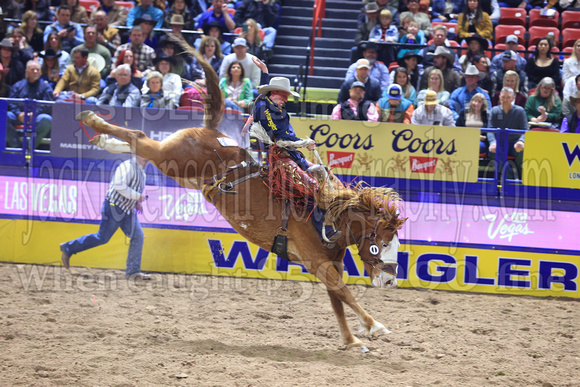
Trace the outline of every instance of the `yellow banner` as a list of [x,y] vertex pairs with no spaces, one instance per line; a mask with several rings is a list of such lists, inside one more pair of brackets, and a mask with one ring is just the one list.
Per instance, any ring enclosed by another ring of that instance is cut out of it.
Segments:
[[564,188],[573,188],[580,189],[580,134],[558,133],[530,131],[525,134],[525,145],[522,182],[525,185]]
[[[505,294],[580,298],[579,285],[580,258],[576,256],[467,248],[454,248],[442,246],[402,245],[398,255],[398,284],[402,287],[415,287],[445,290]],[[283,280],[318,281],[300,265],[290,263],[250,243],[237,234],[231,233],[149,228],[144,228],[145,236],[142,263],[142,269],[148,271],[214,275],[226,277],[262,278]],[[19,263],[56,265],[53,270],[61,270],[59,243],[99,230],[97,225],[0,219],[0,229],[3,235],[0,252],[3,261]],[[71,260],[72,266],[118,269],[125,269],[129,241],[119,230],[108,244],[74,255]],[[344,279],[346,283],[370,285],[354,246],[346,252],[344,262]]]
[[293,117],[291,123],[300,138],[309,137],[316,141],[323,160],[335,173],[348,175],[464,182],[476,182],[478,175],[479,147],[480,129],[385,123],[374,123],[354,121],[306,119]]

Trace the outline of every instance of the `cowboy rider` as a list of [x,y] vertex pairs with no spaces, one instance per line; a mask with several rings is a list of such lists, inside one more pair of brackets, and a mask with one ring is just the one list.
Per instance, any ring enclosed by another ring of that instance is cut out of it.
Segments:
[[[303,154],[294,148],[301,147],[313,151],[317,148],[315,142],[312,138],[301,139],[297,137],[291,124],[285,105],[290,95],[299,98],[299,94],[290,89],[290,81],[284,77],[274,77],[269,80],[269,84],[258,87],[260,95],[256,100],[252,115],[254,124],[259,123],[266,132],[270,139],[275,140],[278,147],[282,143],[288,154],[299,167],[310,174],[320,174],[324,167],[320,165],[311,163],[304,158]],[[321,232],[324,219],[324,211],[315,206],[312,217],[315,227]],[[342,235],[342,231],[335,231],[332,227],[327,225],[325,234],[330,244],[334,244]],[[262,71],[262,84],[267,79],[268,70],[266,65],[257,58],[252,58],[254,62]]]

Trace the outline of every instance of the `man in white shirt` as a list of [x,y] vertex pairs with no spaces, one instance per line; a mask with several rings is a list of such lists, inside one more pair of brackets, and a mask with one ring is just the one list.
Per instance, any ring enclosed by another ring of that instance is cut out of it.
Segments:
[[422,125],[456,126],[452,111],[448,108],[439,104],[436,92],[428,89],[424,102],[413,112],[411,119],[411,124]]
[[220,78],[227,77],[227,70],[230,64],[235,61],[240,62],[243,66],[245,75],[251,80],[253,88],[257,88],[260,83],[261,71],[252,61],[253,55],[247,53],[247,46],[245,38],[236,38],[232,46],[234,53],[225,56],[221,65],[219,75]]

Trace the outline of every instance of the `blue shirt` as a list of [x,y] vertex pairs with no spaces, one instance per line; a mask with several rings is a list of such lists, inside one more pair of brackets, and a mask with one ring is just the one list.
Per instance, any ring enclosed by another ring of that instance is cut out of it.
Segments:
[[155,7],[151,6],[144,10],[141,6],[137,6],[130,9],[128,13],[126,23],[127,27],[133,27],[134,23],[136,19],[141,18],[146,14],[150,15],[157,23],[154,28],[162,28],[163,18],[164,15],[162,10]]
[[225,16],[223,13],[219,16],[216,16],[212,10],[203,13],[198,21],[196,28],[201,29],[207,24],[212,23],[210,22],[215,21],[226,30],[229,31],[229,27],[228,29],[225,22]]
[[[31,84],[26,78],[15,83],[12,87],[8,98],[13,98],[34,99],[40,101],[54,101],[53,89],[48,82],[41,79]],[[21,103],[10,103],[8,109],[17,116],[23,111],[23,107]],[[37,104],[37,114],[46,113],[50,111],[50,105],[42,104]]]
[[[66,28],[62,25],[57,22],[51,24],[46,27],[44,31],[43,38],[44,43],[46,44],[48,37],[49,33],[57,33]],[[82,45],[85,41],[84,38],[84,34],[81,25],[77,23],[70,21],[69,25],[75,28],[75,40],[81,43],[77,43]]]
[[480,93],[486,97],[487,101],[488,107],[492,106],[490,98],[487,92],[480,88],[481,87],[476,87],[473,91],[469,92],[467,87],[463,86],[453,91],[450,97],[449,102],[449,108],[452,110],[454,119],[457,120],[459,117],[460,113],[470,106],[469,105],[472,98],[475,94]]

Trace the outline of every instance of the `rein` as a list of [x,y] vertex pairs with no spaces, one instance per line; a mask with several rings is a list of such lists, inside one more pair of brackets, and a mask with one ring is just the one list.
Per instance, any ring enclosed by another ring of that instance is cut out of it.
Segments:
[[[356,245],[359,252],[359,257],[363,262],[368,264],[376,269],[375,265],[382,263],[382,262],[378,256],[380,250],[376,243],[376,231],[380,217],[379,215],[376,219],[372,229],[370,233],[361,236],[360,240],[357,240],[352,231],[349,223],[346,221],[346,225]],[[370,260],[363,257],[360,253],[360,246],[364,239],[369,239],[370,242],[369,251],[374,258],[374,260]]]

